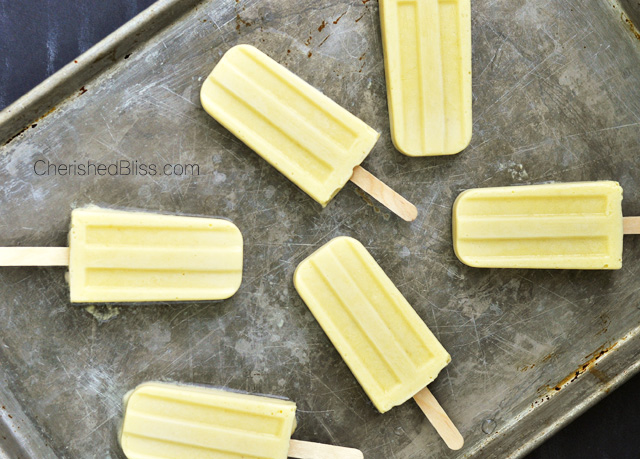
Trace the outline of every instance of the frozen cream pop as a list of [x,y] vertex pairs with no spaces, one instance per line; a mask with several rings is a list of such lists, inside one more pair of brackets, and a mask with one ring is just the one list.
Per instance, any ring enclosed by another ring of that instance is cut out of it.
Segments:
[[609,181],[592,182],[560,183],[539,185],[476,189],[467,190],[459,195],[453,207],[453,242],[456,255],[464,263],[473,267],[498,268],[577,269],[596,269],[613,270],[622,268],[623,234],[640,234],[640,217],[623,217],[621,205],[623,190],[617,182]]
[[417,208],[361,167],[360,163],[366,158],[379,138],[379,134],[372,128],[253,46],[239,44],[226,53],[205,81],[201,90],[201,101],[205,111],[324,207],[342,188],[349,179],[406,221],[413,221],[417,215]]
[[229,298],[238,290],[242,280],[243,254],[243,240],[239,229],[231,222],[220,219],[166,215],[105,209],[96,206],[72,210],[68,248],[30,247],[12,247],[0,248],[0,266],[69,266],[70,302],[128,302],[217,300]]
[[451,360],[448,353],[363,245],[352,237],[338,237],[329,242],[299,264],[294,275],[294,286],[377,409],[383,413],[411,398],[415,400],[450,448],[458,450],[463,444],[463,438],[427,387]]
[[471,140],[472,130],[472,61],[470,0],[379,0],[388,100],[392,138],[397,149],[408,156],[426,156],[455,154],[466,148]]
[[363,459],[362,453],[356,449],[294,440],[290,438],[296,426],[296,404],[290,401],[269,397],[245,394],[198,386],[151,382],[142,384],[125,396],[125,413],[120,435],[120,444],[128,459],[198,458],[203,459],[225,459],[234,458],[257,459],[284,459],[288,457],[307,459]]

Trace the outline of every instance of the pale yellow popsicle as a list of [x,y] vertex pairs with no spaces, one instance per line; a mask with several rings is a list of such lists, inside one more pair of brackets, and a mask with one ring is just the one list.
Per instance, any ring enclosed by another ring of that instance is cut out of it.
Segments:
[[302,459],[363,459],[363,453],[357,449],[290,439],[296,425],[296,404],[290,401],[264,396],[260,396],[198,386],[151,382],[142,384],[125,396],[125,412],[119,440],[125,455],[131,459],[284,459],[288,457]]
[[392,136],[396,149],[409,156],[448,155],[458,153],[467,147],[471,139],[472,131],[471,21],[470,14],[470,0],[379,0],[389,108]]
[[146,383],[139,386],[126,397],[124,419],[120,436],[120,443],[125,454],[130,459],[188,458],[215,459],[244,458],[249,459],[286,459],[288,454],[290,437],[296,426],[295,414],[296,406],[294,402],[267,397],[236,393],[203,387],[161,383]]
[[379,137],[376,131],[304,81],[257,49],[248,45],[238,45],[227,52],[204,82],[201,92],[201,101],[205,111],[324,207],[351,178],[355,167],[359,165],[370,152]]
[[220,219],[166,215],[105,209],[93,207],[72,210],[71,217],[69,271],[70,296],[72,302],[131,302],[154,301],[218,300],[230,297],[238,290],[242,279],[243,255],[243,240],[239,229],[231,222]]
[[359,241],[348,237],[338,237],[323,246],[300,264],[294,274],[295,287],[377,409],[383,413],[413,397],[435,379],[440,371],[450,362],[450,356],[382,269]]
[[584,269],[620,269],[622,265],[623,236],[622,189],[616,181],[600,181],[477,189],[467,190],[458,197],[453,208],[453,240],[455,252],[461,262],[474,267],[499,268]]

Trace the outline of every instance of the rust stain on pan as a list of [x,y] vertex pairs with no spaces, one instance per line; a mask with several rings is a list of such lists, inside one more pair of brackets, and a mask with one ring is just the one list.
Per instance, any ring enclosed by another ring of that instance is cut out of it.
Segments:
[[629,28],[634,35],[639,41],[640,39],[640,33],[631,20],[627,17],[625,13],[621,13],[621,17],[624,22],[626,22],[629,27]]
[[[639,31],[631,20],[624,11],[621,11],[621,20],[627,24],[630,30],[639,41],[640,39],[640,31]],[[616,8],[615,5],[612,7]]]
[[[531,409],[537,408],[544,403],[550,400],[553,394],[560,392],[587,372],[593,375],[600,380],[603,384],[608,382],[610,378],[603,372],[595,368],[598,361],[605,355],[619,346],[620,342],[617,342],[611,345],[603,345],[592,353],[585,357],[586,361],[573,372],[568,375],[554,386],[544,385],[538,388],[539,398],[534,401],[531,405]],[[542,361],[551,359],[555,354],[551,353]],[[527,371],[525,369],[521,371]]]
[[609,352],[617,347],[620,344],[617,342],[612,345],[607,346],[603,346],[591,354],[586,357],[587,359],[585,363],[578,367],[575,371],[571,373],[553,387],[547,386],[547,390],[556,392],[560,391],[568,385],[576,380],[586,372],[590,372],[603,382],[607,380],[606,375],[594,368],[597,363],[597,361]]
[[318,48],[324,44],[331,35],[332,34],[330,34],[326,36],[318,46]]
[[542,359],[541,362],[542,363],[546,362],[552,359],[555,355],[553,352],[549,354]]
[[5,146],[7,145],[26,131],[31,128],[33,128],[37,127],[39,121],[43,119],[56,110],[57,107],[54,106],[46,113],[40,117],[35,120],[32,124],[28,125],[19,131],[7,140],[4,144]]

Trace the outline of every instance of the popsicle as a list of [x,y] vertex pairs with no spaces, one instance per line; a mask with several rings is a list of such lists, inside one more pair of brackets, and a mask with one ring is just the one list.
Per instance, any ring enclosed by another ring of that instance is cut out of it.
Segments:
[[294,286],[336,348],[376,408],[383,413],[413,397],[451,449],[459,449],[463,443],[462,437],[430,392],[427,386],[450,361],[450,356],[364,246],[357,240],[347,237],[338,237],[326,244],[300,263],[294,274]]
[[640,234],[640,219],[636,217],[623,218],[621,204],[623,191],[618,183],[613,181],[596,181],[478,189],[467,190],[459,195],[453,207],[453,242],[456,255],[463,263],[473,267],[498,268],[569,269],[598,269],[613,270],[622,268],[623,234]]
[[466,148],[471,140],[472,130],[471,24],[470,0],[379,0],[383,48],[392,139],[397,149],[408,156],[424,156],[456,154]]
[[245,394],[198,386],[151,382],[142,384],[125,396],[125,412],[119,438],[122,449],[129,459],[191,458],[214,459],[244,458],[249,459],[284,459],[288,457],[310,459],[328,458],[363,459],[362,453],[356,449],[314,443],[289,439],[296,428],[296,404],[290,401],[269,397]]
[[372,128],[256,48],[248,45],[238,45],[229,50],[206,79],[201,90],[201,102],[205,110],[216,120],[324,207],[350,179],[403,219],[411,221],[417,217],[416,207],[365,170],[360,165],[370,152],[380,135]]
[[239,229],[231,222],[220,219],[167,215],[106,209],[93,206],[73,210],[71,214],[71,227],[69,235],[69,248],[4,247],[0,249],[0,266],[69,266],[70,302],[120,302],[217,300],[229,298],[238,290],[242,279],[243,255],[243,240]]

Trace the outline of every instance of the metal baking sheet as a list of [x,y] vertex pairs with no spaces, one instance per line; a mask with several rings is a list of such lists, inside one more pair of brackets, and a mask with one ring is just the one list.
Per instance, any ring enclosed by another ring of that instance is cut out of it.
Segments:
[[[166,212],[220,216],[233,220],[244,232],[246,257],[243,286],[231,300],[213,303],[81,307],[70,305],[62,268],[13,268],[0,270],[0,347],[1,453],[8,457],[123,458],[117,442],[124,393],[146,380],[194,382],[289,397],[297,402],[299,426],[294,438],[362,448],[367,458],[502,457],[523,455],[637,370],[639,349],[640,238],[625,237],[624,268],[616,272],[489,270],[467,268],[455,259],[451,242],[451,206],[458,193],[468,188],[559,181],[614,179],[623,184],[625,215],[640,215],[640,42],[632,21],[640,16],[637,2],[612,3],[608,0],[527,2],[473,2],[474,136],[470,147],[458,156],[415,159],[397,153],[390,139],[377,2],[373,0],[249,0],[161,1],[0,114],[0,246],[65,246],[71,209],[89,203]],[[411,225],[400,220],[349,185],[324,210],[208,116],[199,105],[199,85],[225,51],[237,43],[250,43],[260,48],[383,133],[365,166],[416,204],[421,215]],[[341,234],[361,239],[448,350],[454,360],[430,387],[467,439],[460,452],[449,452],[413,402],[378,415],[292,286],[292,275],[297,263],[326,241]],[[58,165],[88,162],[108,164],[123,160],[156,165],[198,165],[199,174],[85,176],[35,173],[36,162]]]

